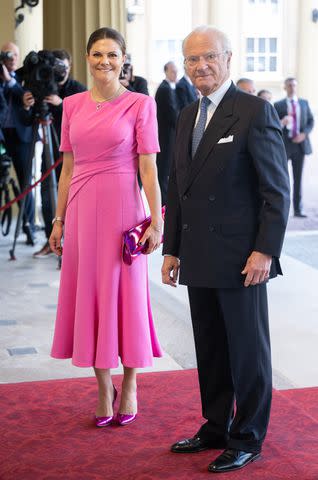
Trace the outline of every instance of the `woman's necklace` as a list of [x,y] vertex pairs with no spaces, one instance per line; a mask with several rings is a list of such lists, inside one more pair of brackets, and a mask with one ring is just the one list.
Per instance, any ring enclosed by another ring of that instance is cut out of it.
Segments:
[[96,100],[94,97],[93,91],[91,91],[91,94],[92,98],[96,104],[96,110],[100,110],[104,103],[108,102],[113,99],[120,95],[125,88],[121,83],[119,87],[114,94],[105,99],[101,101]]

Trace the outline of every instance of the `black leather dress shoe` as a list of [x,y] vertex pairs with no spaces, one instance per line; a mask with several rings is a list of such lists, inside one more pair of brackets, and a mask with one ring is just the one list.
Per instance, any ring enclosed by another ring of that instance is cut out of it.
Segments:
[[234,449],[227,449],[212,462],[209,464],[208,469],[210,472],[217,473],[227,472],[239,469],[244,467],[250,463],[254,461],[260,457],[260,452],[256,453],[243,451]]
[[175,453],[195,453],[209,449],[215,448],[216,449],[220,449],[225,447],[225,442],[221,442],[221,441],[213,443],[214,442],[208,442],[197,435],[194,436],[194,437],[182,440],[176,443],[171,446],[171,451]]
[[27,238],[25,244],[26,242],[26,245],[34,246],[36,242],[32,231],[29,224],[25,224],[23,227],[23,231],[26,235]]
[[294,215],[294,217],[303,218],[307,218],[307,215],[301,212],[295,212]]

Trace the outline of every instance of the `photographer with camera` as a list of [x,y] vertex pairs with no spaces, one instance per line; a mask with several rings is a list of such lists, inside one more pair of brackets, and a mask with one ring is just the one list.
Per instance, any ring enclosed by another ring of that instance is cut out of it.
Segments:
[[149,95],[147,80],[144,78],[133,74],[133,66],[127,57],[127,61],[123,65],[120,77],[119,79],[121,84],[126,88],[131,91],[144,94]]
[[[32,172],[27,170],[27,160],[30,154],[32,139],[32,128],[25,126],[21,119],[20,113],[24,106],[33,104],[33,99],[27,96],[21,84],[23,80],[16,71],[19,63],[19,47],[12,42],[8,42],[1,47],[0,62],[0,82],[8,108],[7,114],[3,124],[3,132],[7,153],[12,159],[21,191],[31,180],[31,176]],[[27,237],[26,244],[34,246],[34,198],[31,192],[26,195],[23,219],[23,231]]]
[[[51,51],[41,51],[37,53],[40,57],[40,62],[36,65],[41,65],[42,54],[45,56],[53,55],[55,59],[54,70],[54,77],[55,85],[48,85],[42,101],[48,106],[48,113],[51,114],[58,141],[60,142],[63,105],[63,99],[71,95],[82,92],[87,90],[85,86],[71,77],[70,74],[72,60],[70,53],[63,49]],[[51,224],[54,213],[51,200],[50,191],[50,179],[48,176],[41,184],[42,213],[45,226],[45,233],[47,240],[51,233],[52,224]],[[26,105],[27,100],[34,102],[34,97],[31,92],[27,92],[29,96],[25,100],[25,111],[26,115],[24,121],[27,125],[34,120],[34,116],[37,108]],[[43,247],[32,256],[35,258],[45,258],[52,253],[48,241],[46,242]],[[59,145],[53,142],[53,149],[54,163],[59,157]],[[42,174],[46,172],[47,166],[44,152],[43,151],[41,170]],[[60,175],[62,164],[55,169],[57,181]],[[36,85],[32,85],[28,79],[27,83],[36,94],[37,90]],[[37,69],[45,68],[41,66]],[[41,70],[39,76],[41,78]]]

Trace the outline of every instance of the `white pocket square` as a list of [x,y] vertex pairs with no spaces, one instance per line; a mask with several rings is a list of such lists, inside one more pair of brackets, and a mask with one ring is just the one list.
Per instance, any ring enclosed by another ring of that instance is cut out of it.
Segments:
[[233,142],[233,138],[234,136],[232,135],[227,136],[229,137],[224,137],[222,138],[217,142],[218,144],[225,143]]

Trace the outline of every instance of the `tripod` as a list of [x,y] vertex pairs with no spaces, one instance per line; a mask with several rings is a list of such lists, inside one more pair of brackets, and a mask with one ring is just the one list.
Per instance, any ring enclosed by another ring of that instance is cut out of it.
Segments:
[[[5,154],[5,149],[0,143],[0,208],[2,205],[2,198],[4,205],[10,202],[10,194],[9,187],[11,187],[15,198],[20,194],[19,189],[14,179],[10,175],[9,171],[11,164],[11,158]],[[2,233],[4,236],[8,235],[10,229],[12,217],[12,207],[10,206],[3,212],[1,220]]]
[[[24,191],[30,187],[30,183],[33,159],[35,152],[35,147],[38,137],[38,129],[40,125],[42,128],[43,138],[42,138],[45,163],[45,168],[48,169],[54,164],[54,158],[52,136],[53,136],[56,147],[58,150],[59,144],[56,132],[52,122],[51,115],[49,111],[48,103],[41,102],[35,105],[35,118],[32,127],[32,138],[31,147],[27,161],[27,170],[30,174],[26,176],[27,179],[23,187],[22,191]],[[16,260],[15,253],[16,243],[21,229],[21,225],[25,208],[26,197],[24,197],[21,202],[18,215],[12,248],[9,252],[11,260]],[[56,210],[57,196],[57,183],[55,170],[53,169],[48,178],[49,182],[50,200],[52,212],[52,219]]]

